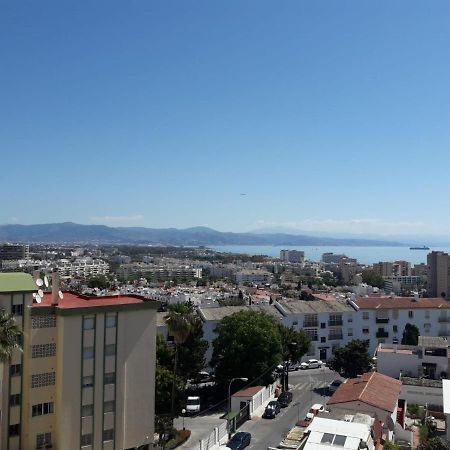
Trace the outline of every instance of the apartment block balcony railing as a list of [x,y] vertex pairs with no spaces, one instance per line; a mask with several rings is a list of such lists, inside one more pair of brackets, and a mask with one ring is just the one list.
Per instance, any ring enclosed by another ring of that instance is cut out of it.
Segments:
[[387,338],[389,335],[389,333],[385,331],[377,331],[376,336],[378,338]]
[[309,340],[312,341],[318,341],[318,337],[317,335],[311,336],[308,335]]
[[339,320],[329,320],[328,323],[329,326],[342,326],[343,324],[343,320],[341,319]]
[[376,318],[376,323],[379,324],[385,324],[389,323],[389,318]]
[[343,334],[331,334],[328,336],[328,340],[342,340],[343,338]]
[[317,328],[318,326],[318,321],[305,321],[303,325],[304,328]]
[[439,317],[438,320],[439,323],[450,323],[450,317]]

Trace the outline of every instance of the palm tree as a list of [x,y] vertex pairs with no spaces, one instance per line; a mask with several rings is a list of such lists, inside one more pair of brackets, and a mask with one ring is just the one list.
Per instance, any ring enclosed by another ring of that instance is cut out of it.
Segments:
[[165,319],[168,326],[169,335],[173,336],[175,347],[174,361],[171,403],[171,412],[172,418],[174,418],[175,402],[175,386],[178,358],[178,354],[179,346],[185,343],[192,331],[198,318],[195,314],[191,305],[187,306],[181,304],[177,304],[170,307],[168,314]]
[[17,325],[13,316],[9,314],[4,310],[0,310],[0,362],[5,362],[10,360],[12,353],[15,348],[21,348],[22,333],[20,329]]

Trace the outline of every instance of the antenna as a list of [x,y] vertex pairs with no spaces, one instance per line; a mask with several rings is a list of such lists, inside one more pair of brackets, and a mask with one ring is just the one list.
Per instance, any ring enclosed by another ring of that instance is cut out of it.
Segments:
[[40,295],[38,293],[35,298],[37,303],[41,303],[42,299]]
[[38,292],[39,297],[41,297],[42,298],[44,294],[43,290],[41,289],[39,289]]
[[36,285],[40,287],[43,286],[44,282],[41,278],[38,278],[36,281]]
[[47,276],[45,274],[44,279],[44,283],[47,288],[49,287],[49,281]]

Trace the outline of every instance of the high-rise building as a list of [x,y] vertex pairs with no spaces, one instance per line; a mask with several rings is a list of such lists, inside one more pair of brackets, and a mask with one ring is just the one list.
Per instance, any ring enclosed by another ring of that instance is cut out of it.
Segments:
[[0,261],[7,261],[16,260],[29,259],[29,245],[17,244],[0,244]]
[[292,250],[281,250],[280,253],[280,259],[283,261],[291,263],[303,263],[305,258],[305,256],[304,251]]
[[392,262],[379,262],[374,264],[373,265],[373,271],[379,275],[382,276],[391,276],[393,275],[394,265]]
[[428,285],[428,295],[431,297],[442,297],[450,300],[450,278],[449,274],[450,268],[450,258],[447,253],[438,251],[433,251],[427,255],[428,273],[427,281]]
[[2,273],[0,277],[0,307],[13,314],[19,327],[23,330],[23,353],[15,349],[10,362],[4,363],[0,373],[2,388],[0,400],[1,411],[0,436],[0,448],[10,450],[52,448],[58,450],[103,450],[148,448],[153,439],[155,370],[156,303],[134,295],[98,297],[93,298],[65,292],[62,299],[58,294],[57,278],[54,274],[53,291],[44,294],[41,303],[36,303],[32,295],[38,289],[31,276],[23,273]]
[[326,264],[337,264],[344,258],[346,258],[346,255],[342,254],[335,254],[331,252],[327,252],[322,254],[322,261]]

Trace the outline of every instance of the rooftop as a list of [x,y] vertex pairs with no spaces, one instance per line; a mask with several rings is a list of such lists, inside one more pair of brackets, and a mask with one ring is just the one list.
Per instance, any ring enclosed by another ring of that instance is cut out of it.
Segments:
[[287,314],[307,314],[328,313],[326,312],[335,313],[351,312],[355,310],[351,306],[347,305],[345,301],[334,299],[333,301],[317,300],[310,301],[298,300],[282,300],[277,303],[285,310]]
[[327,404],[332,405],[358,401],[365,403],[369,405],[386,411],[393,412],[396,408],[402,384],[400,381],[376,372],[369,372],[364,374],[359,378],[350,379],[345,383],[340,386],[329,400]]
[[281,313],[272,305],[268,305],[260,304],[261,305],[231,306],[214,307],[206,308],[199,308],[199,314],[203,321],[220,321],[224,318],[233,314],[237,312],[250,310],[255,311],[263,312],[272,316],[278,319],[282,317]]
[[447,348],[448,346],[448,342],[446,338],[442,337],[426,336],[421,336],[421,334],[418,338],[418,346],[420,346],[430,348]]
[[262,386],[252,386],[254,387],[249,387],[241,390],[233,394],[232,397],[252,397],[265,388]]
[[19,292],[36,292],[38,288],[30,274],[18,272],[13,273],[0,273],[0,293]]
[[428,309],[432,308],[445,309],[450,309],[450,302],[442,298],[423,298],[417,299],[413,297],[360,297],[355,302],[359,308],[364,309]]

